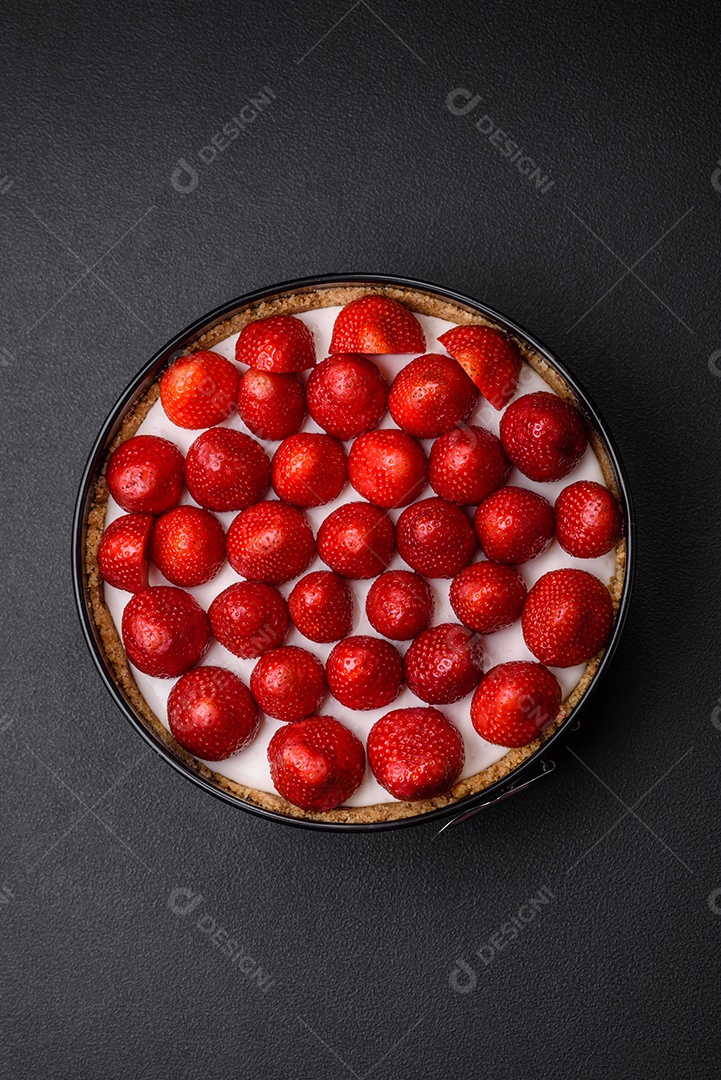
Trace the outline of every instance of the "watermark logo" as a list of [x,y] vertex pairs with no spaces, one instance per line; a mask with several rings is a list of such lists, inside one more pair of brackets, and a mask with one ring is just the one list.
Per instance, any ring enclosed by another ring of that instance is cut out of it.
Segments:
[[469,994],[476,990],[478,980],[478,965],[471,962],[476,959],[482,963],[484,969],[490,965],[498,954],[506,949],[536,918],[539,912],[545,908],[555,897],[549,886],[543,886],[536,894],[532,896],[505,922],[476,951],[470,961],[464,958],[458,958],[449,974],[449,984],[456,993]]
[[[556,182],[549,176],[545,174],[540,167],[511,134],[498,124],[487,112],[475,120],[475,127],[488,141],[501,156],[509,160],[520,174],[529,179],[542,194],[547,193]],[[446,106],[452,115],[460,117],[469,115],[481,104],[482,98],[463,87],[459,87],[450,91],[446,98]]]
[[[214,947],[245,975],[258,986],[263,993],[267,993],[275,983],[273,977],[262,968],[258,962],[218,920],[214,915],[204,910],[194,921],[194,927],[205,937],[209,938]],[[187,886],[175,886],[171,891],[168,898],[168,909],[178,917],[184,919],[199,910],[203,902],[203,894],[195,891]]]
[[192,193],[198,186],[203,168],[210,167],[221,154],[225,153],[240,136],[246,134],[248,129],[276,98],[275,92],[270,87],[266,86],[240,108],[236,114],[230,117],[190,159],[183,157],[179,158],[170,175],[170,184],[178,194],[185,195]]
[[708,359],[708,366],[710,373],[717,378],[721,378],[721,348],[711,353]]
[[721,160],[720,158],[711,174],[711,186],[716,192],[721,193]]
[[712,890],[707,899],[708,906],[712,913],[721,917],[721,885]]

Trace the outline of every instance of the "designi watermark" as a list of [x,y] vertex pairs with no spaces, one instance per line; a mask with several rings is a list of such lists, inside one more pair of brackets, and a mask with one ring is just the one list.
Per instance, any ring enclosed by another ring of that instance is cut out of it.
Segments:
[[[510,133],[499,125],[487,112],[474,121],[476,129],[482,134],[501,156],[509,160],[519,173],[533,182],[537,190],[544,194],[548,192],[555,182],[550,176],[545,174],[537,163],[513,137]],[[456,87],[447,94],[446,105],[453,116],[466,116],[478,108],[482,100],[481,96],[463,87]]]
[[[193,925],[202,935],[208,937],[213,945],[245,975],[255,983],[263,993],[267,993],[275,983],[274,978],[262,968],[254,957],[244,949],[237,939],[231,936],[231,931],[219,923],[213,915],[206,911],[198,914]],[[186,886],[176,886],[171,891],[168,898],[168,909],[180,918],[186,918],[197,911],[203,902],[203,895]]]
[[711,185],[716,192],[721,193],[721,160],[720,158],[711,174]]
[[711,353],[708,359],[708,367],[711,374],[717,378],[721,378],[721,349],[718,349]]
[[[484,969],[490,965],[498,954],[506,949],[536,918],[540,911],[549,905],[556,896],[549,886],[543,886],[520,907],[517,912],[499,927],[476,951],[471,960],[478,959],[482,964]],[[454,991],[461,994],[469,994],[476,989],[478,981],[478,969],[472,962],[464,958],[458,958],[449,974],[449,984]]]
[[191,194],[198,186],[202,169],[210,166],[222,154],[226,152],[241,135],[245,135],[248,129],[262,113],[270,106],[277,96],[270,87],[265,86],[221,126],[210,138],[189,160],[183,157],[178,160],[170,176],[171,186],[181,195]]

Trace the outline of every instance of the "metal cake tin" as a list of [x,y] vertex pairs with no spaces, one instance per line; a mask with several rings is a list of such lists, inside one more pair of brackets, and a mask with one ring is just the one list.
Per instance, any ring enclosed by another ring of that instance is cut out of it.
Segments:
[[[148,745],[176,770],[199,787],[227,803],[264,818],[299,827],[329,831],[371,831],[401,828],[435,821],[445,827],[458,823],[522,790],[555,768],[551,754],[563,746],[571,732],[576,730],[585,707],[607,671],[619,643],[629,607],[635,567],[636,540],[633,510],[627,475],[614,440],[598,409],[572,373],[537,339],[511,319],[466,295],[423,281],[388,275],[355,273],[304,278],[257,290],[222,305],[195,321],[155,353],[126,388],[111,411],[93,445],[80,484],[73,523],[72,548],[74,593],[84,635],[99,674],[122,713]],[[85,569],[85,546],[86,524],[95,486],[110,445],[116,436],[129,408],[150,388],[164,368],[207,332],[252,304],[291,293],[345,286],[390,286],[420,290],[433,297],[466,307],[493,321],[527,343],[567,382],[603,443],[616,477],[625,521],[626,561],[622,592],[610,641],[591,681],[579,702],[554,732],[526,761],[482,791],[430,812],[396,820],[360,823],[312,821],[290,817],[245,801],[193,772],[144,724],[118,686],[106,660],[90,608]]]

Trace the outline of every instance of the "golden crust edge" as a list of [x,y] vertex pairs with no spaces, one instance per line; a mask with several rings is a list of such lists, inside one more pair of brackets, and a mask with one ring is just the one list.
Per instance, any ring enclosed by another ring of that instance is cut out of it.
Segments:
[[[478,794],[516,770],[542,746],[576,706],[593,680],[605,650],[589,661],[581,678],[563,704],[558,717],[536,740],[524,747],[510,750],[496,763],[457,783],[447,795],[432,800],[384,803],[361,807],[341,807],[331,811],[313,812],[300,809],[279,796],[237,783],[213,771],[182,749],[145,701],[133,677],[122,643],[104,599],[103,586],[97,563],[97,550],[103,531],[109,493],[105,477],[107,460],[114,448],[133,436],[159,395],[159,378],[127,414],[107,453],[94,490],[86,523],[85,550],[85,571],[90,614],[111,672],[126,701],[155,737],[195,775],[250,805],[300,820],[341,824],[363,824],[421,817],[433,810],[447,807],[470,795]],[[370,292],[381,293],[403,303],[418,312],[462,324],[477,324],[498,327],[497,323],[456,304],[408,287],[357,285],[303,290],[254,304],[202,335],[186,352],[208,349],[254,320],[277,314],[295,314],[323,307],[346,304]],[[512,334],[526,362],[563,398],[584,411],[570,386],[528,343]],[[589,423],[589,437],[609,488],[618,495],[618,483],[605,445]],[[623,539],[617,547],[615,573],[609,587],[616,612],[623,592],[626,562],[626,545]]]

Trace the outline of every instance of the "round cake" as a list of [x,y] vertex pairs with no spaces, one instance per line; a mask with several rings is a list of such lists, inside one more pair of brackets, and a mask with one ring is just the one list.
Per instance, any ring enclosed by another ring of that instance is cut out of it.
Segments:
[[418,816],[483,790],[525,762],[579,702],[604,655],[623,588],[625,549],[617,483],[606,449],[560,374],[524,341],[476,313],[414,288],[341,286],[298,291],[253,305],[204,334],[128,411],[99,477],[87,522],[86,571],[93,618],[109,669],[139,718],[193,771],[246,803],[295,818],[353,824]]

